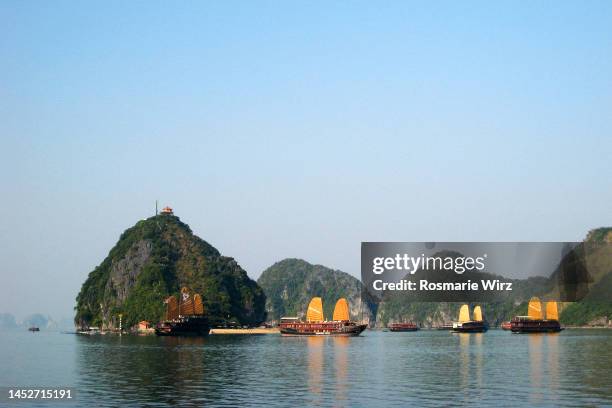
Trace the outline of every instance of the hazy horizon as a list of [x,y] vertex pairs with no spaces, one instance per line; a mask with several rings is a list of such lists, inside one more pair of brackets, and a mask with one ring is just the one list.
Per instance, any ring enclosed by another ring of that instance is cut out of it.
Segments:
[[0,76],[1,194],[0,253],[1,259],[0,312],[12,313],[19,319],[36,311],[59,319],[73,316],[74,300],[89,272],[101,263],[124,230],[154,213],[156,203],[172,206],[182,221],[224,255],[234,257],[254,280],[267,267],[284,258],[300,258],[359,276],[361,241],[580,241],[593,228],[611,225],[612,79],[612,2],[532,4],[474,2],[425,4],[352,2],[348,3],[130,3],[26,2],[8,1],[0,4]]

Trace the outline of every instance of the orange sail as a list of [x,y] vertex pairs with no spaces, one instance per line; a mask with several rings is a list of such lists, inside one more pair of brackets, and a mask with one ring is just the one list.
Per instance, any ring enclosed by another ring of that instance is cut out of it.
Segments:
[[348,321],[350,320],[349,313],[349,309],[347,300],[344,298],[340,298],[337,302],[334,309],[333,316],[333,320],[336,321]]
[[320,297],[313,297],[308,307],[306,318],[308,322],[319,322],[324,321],[322,301]]
[[181,304],[181,314],[184,315],[191,315],[195,314],[193,301],[190,297],[189,299]]
[[550,302],[546,302],[546,319],[549,320],[559,320],[557,303],[556,301],[548,301]]
[[200,295],[196,293],[193,297],[194,307],[194,314],[199,315],[203,315],[204,313],[204,309],[202,299]]
[[194,307],[193,300],[190,296],[188,287],[183,287],[181,290],[181,295],[179,303],[179,314],[185,316],[194,314]]
[[528,309],[528,314],[529,318],[538,320],[542,320],[543,319],[543,315],[542,304],[539,298],[533,296],[529,302]]
[[169,296],[164,302],[166,305],[166,319],[168,320],[172,320],[178,318],[178,304],[177,300],[175,296]]
[[468,322],[470,321],[470,317],[469,306],[466,304],[465,304],[461,306],[459,314],[459,322],[461,323]]
[[474,321],[484,321],[481,306],[476,306],[474,309],[473,313],[473,317]]
[[198,294],[190,295],[189,288],[183,287],[178,298],[174,296],[170,296],[163,301],[166,305],[166,320],[175,320],[183,316],[204,315],[204,308],[201,296]]

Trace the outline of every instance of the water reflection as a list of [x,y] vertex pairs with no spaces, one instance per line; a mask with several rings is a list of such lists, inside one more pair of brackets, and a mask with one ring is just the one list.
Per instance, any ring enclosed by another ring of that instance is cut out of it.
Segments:
[[319,400],[322,392],[322,378],[323,372],[324,346],[325,338],[316,336],[308,336],[307,341],[308,369],[308,378],[309,392],[314,396],[315,401]]
[[528,356],[530,368],[530,373],[531,403],[537,403],[541,402],[542,394],[540,391],[542,387],[542,351],[543,335],[537,334],[528,334]]
[[483,345],[484,333],[456,333],[459,337],[459,358],[460,366],[459,370],[460,382],[460,386],[464,393],[464,400],[468,402],[481,393],[483,384],[483,374],[484,358]]
[[[79,352],[77,356],[77,368],[82,387],[92,390],[93,394],[106,397],[110,394],[119,401],[125,400],[158,401],[171,404],[195,398],[193,384],[199,383],[207,370],[206,361],[197,350],[206,344],[208,339],[195,337],[191,338],[169,337],[165,338],[126,336],[119,337],[111,336],[103,337],[78,337]],[[213,390],[206,398],[216,398]],[[233,370],[230,365],[226,370]]]
[[461,388],[464,390],[468,389],[468,386],[470,382],[470,339],[471,335],[468,333],[458,333],[459,338],[460,354],[460,368]]
[[[14,367],[5,381],[25,383],[45,382],[43,375],[48,365],[58,373],[57,382],[73,385],[82,391],[83,405],[92,400],[99,406],[255,405],[280,406],[294,405],[351,406],[355,405],[438,406],[451,403],[486,407],[496,404],[559,406],[610,405],[612,398],[609,382],[609,371],[612,364],[612,331],[566,331],[558,335],[513,335],[498,330],[483,334],[451,334],[435,331],[426,331],[404,336],[391,333],[371,332],[360,338],[325,337],[285,338],[278,336],[211,336],[207,338],[169,338],[126,336],[72,336],[58,337],[57,347],[63,347],[70,362],[66,364],[59,359],[46,361],[37,378],[32,365]],[[52,356],[58,351],[30,336],[32,347],[47,347],[45,355]],[[21,350],[9,345],[0,350],[0,361],[13,361],[5,350]],[[18,358],[27,362],[30,355],[37,356],[35,348]]]
[[559,334],[549,333],[543,333],[541,334],[532,334],[526,335],[528,340],[528,356],[530,371],[530,402],[537,404],[550,402],[558,397],[559,379],[560,372],[559,363]]
[[484,351],[483,348],[484,333],[473,333],[471,338],[473,339],[474,345],[474,371],[473,377],[475,382],[475,386],[478,393],[482,392],[483,380]]
[[347,398],[347,394],[349,385],[347,380],[348,372],[348,349],[351,339],[347,337],[333,337],[332,339],[333,345],[336,381],[335,380],[336,386],[335,394],[336,400],[341,406]]
[[550,397],[553,403],[558,399],[560,367],[559,366],[559,334],[550,334],[545,337],[547,345],[546,347],[548,367],[548,387],[550,391]]

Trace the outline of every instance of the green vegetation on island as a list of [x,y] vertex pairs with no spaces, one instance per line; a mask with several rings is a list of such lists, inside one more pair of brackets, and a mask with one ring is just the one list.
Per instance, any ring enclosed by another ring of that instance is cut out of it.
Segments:
[[[564,305],[559,319],[563,324],[575,326],[592,325],[604,326],[609,325],[612,320],[612,227],[594,229],[589,232],[583,244],[587,252],[586,261],[590,273],[589,292],[581,301]],[[607,302],[601,299],[610,299]]]
[[97,326],[108,328],[118,328],[118,316],[122,313],[124,327],[132,326],[141,320],[156,322],[163,318],[165,298],[172,294],[178,294],[181,287],[186,286],[202,296],[205,310],[213,324],[234,321],[242,325],[256,325],[265,320],[265,296],[262,290],[246,273],[233,258],[222,256],[218,250],[192,233],[191,229],[173,214],[161,214],[141,221],[124,232],[103,262],[90,273],[77,297],[75,324],[80,327]]
[[300,259],[285,259],[267,268],[258,279],[258,283],[266,293],[266,308],[268,315],[268,319],[277,321],[284,316],[290,316],[305,317],[306,308],[313,296],[322,296],[325,317],[331,318],[336,301],[342,297],[348,299],[351,318],[359,320],[371,321],[375,315],[375,304],[368,299],[361,299],[362,285],[358,279],[344,272],[319,265],[314,265]]

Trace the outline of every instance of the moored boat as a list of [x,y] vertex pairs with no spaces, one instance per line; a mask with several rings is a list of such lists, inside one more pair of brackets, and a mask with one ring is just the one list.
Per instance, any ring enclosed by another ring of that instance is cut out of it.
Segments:
[[175,296],[171,296],[164,301],[166,305],[166,320],[159,322],[155,328],[155,334],[161,336],[204,336],[208,335],[210,331],[210,327],[208,319],[204,314],[204,310],[202,300],[199,294],[190,295],[188,288],[183,287],[178,302]]
[[511,322],[509,321],[505,322],[502,322],[501,327],[504,330],[511,330]]
[[34,332],[36,332],[40,331],[39,327],[33,326],[31,327],[30,328],[29,326],[28,331]]
[[465,304],[461,306],[459,316],[458,322],[453,322],[452,329],[453,332],[466,333],[471,333],[486,332],[488,329],[488,323],[484,319],[481,307],[477,306],[474,308],[473,321],[470,317],[469,305]]
[[171,320],[166,320],[158,324],[155,329],[155,334],[159,336],[205,336],[209,334],[210,328],[209,323],[207,318],[203,316],[179,316],[181,317]]
[[314,297],[309,304],[306,316],[306,322],[300,320],[296,318],[282,318],[279,325],[280,333],[284,336],[309,336],[320,335],[343,336],[359,336],[366,328],[367,324],[359,324],[350,320],[348,302],[343,298],[338,300],[335,306],[332,320],[328,321],[324,320],[322,301],[320,297]]
[[393,323],[388,325],[387,328],[392,332],[410,332],[419,330],[419,328],[416,324],[412,322],[407,322],[409,323]]
[[552,301],[546,302],[546,308],[545,315],[540,299],[536,297],[532,297],[529,303],[527,316],[516,316],[510,321],[512,333],[550,333],[559,332],[564,329],[560,325],[558,318],[558,309],[556,301]]

